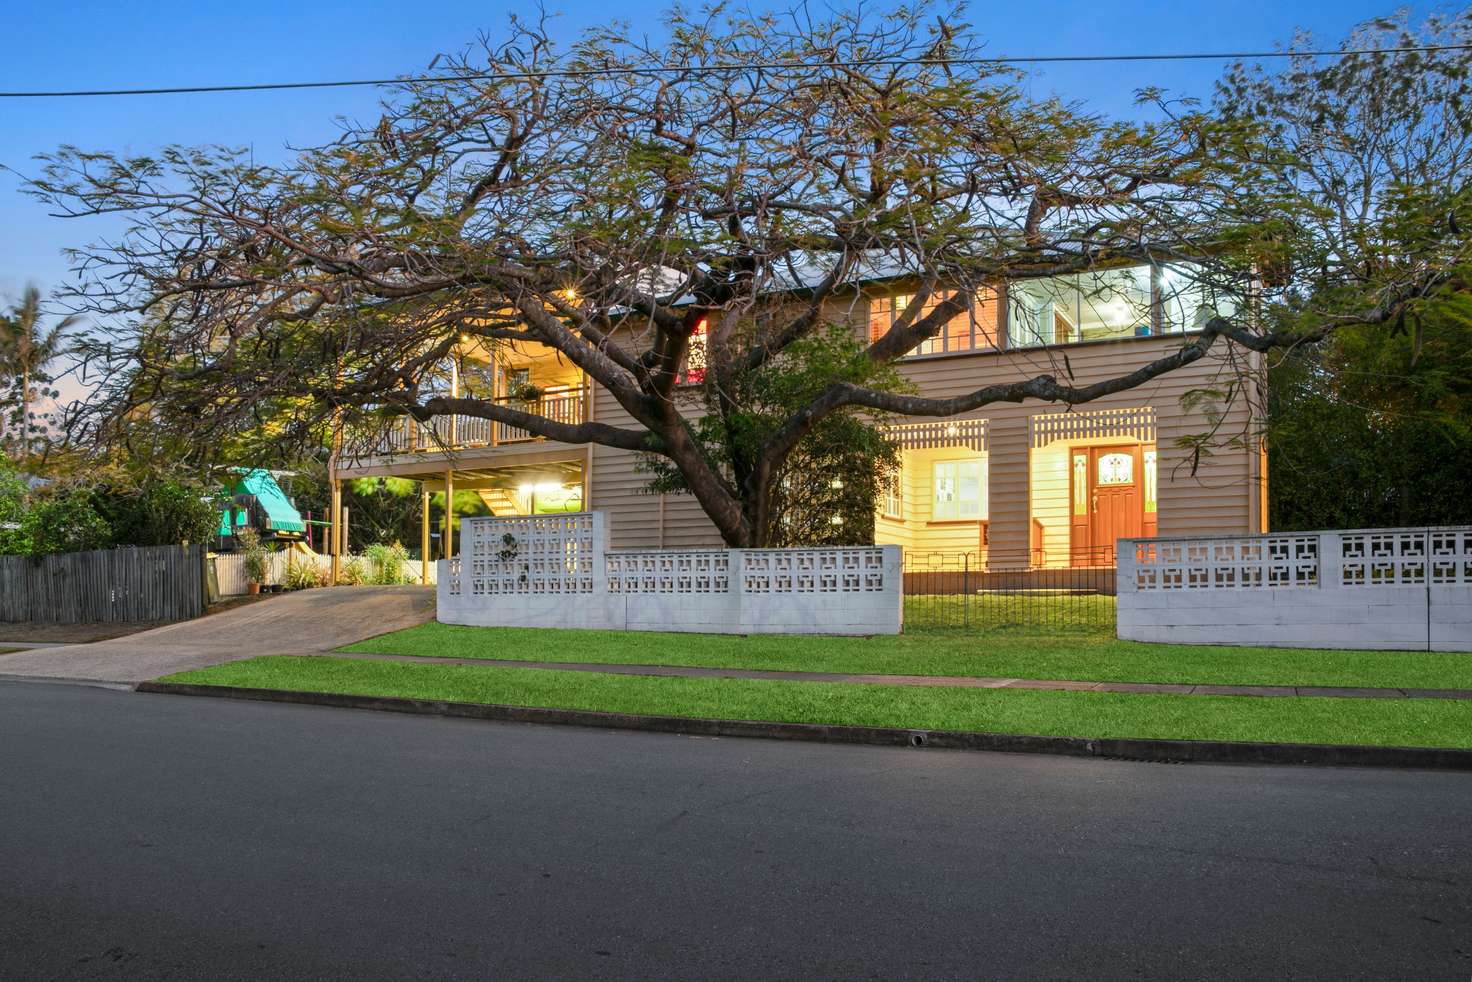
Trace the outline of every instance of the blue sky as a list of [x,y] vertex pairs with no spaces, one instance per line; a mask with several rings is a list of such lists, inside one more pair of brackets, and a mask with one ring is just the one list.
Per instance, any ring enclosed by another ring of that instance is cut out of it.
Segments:
[[[457,50],[482,31],[498,32],[510,11],[529,7],[441,0],[432,3],[322,2],[191,3],[37,2],[28,0],[6,14],[6,57],[0,61],[0,90],[144,87],[391,76],[423,69],[437,52]],[[69,143],[92,149],[146,152],[170,143],[250,146],[262,159],[280,159],[289,145],[307,145],[332,137],[335,116],[376,118],[374,90],[341,89],[297,92],[63,100],[0,100],[0,163],[24,173],[33,171],[32,155]],[[1095,3],[976,4],[969,13],[997,55],[1025,55],[1244,50],[1268,49],[1300,27],[1312,30],[1331,46],[1356,22],[1393,10],[1389,3],[1354,0],[1194,4],[1178,2]],[[49,218],[41,206],[19,195],[16,176],[0,172],[0,301],[9,301],[28,280],[51,290],[68,275],[61,249],[104,236],[115,226],[103,220],[71,221]],[[1055,91],[1108,112],[1127,112],[1134,89],[1161,84],[1180,93],[1207,96],[1222,66],[1216,63],[1051,65],[1033,81],[1035,95]],[[625,0],[548,0],[547,10],[561,13],[554,29],[568,36],[591,24],[617,17],[637,24],[653,7]]]

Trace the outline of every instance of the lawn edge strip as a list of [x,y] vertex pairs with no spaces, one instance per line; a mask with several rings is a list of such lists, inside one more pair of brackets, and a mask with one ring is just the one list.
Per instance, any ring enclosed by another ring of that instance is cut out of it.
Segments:
[[171,682],[147,681],[134,686],[137,692],[312,705],[507,722],[545,723],[712,737],[743,737],[835,743],[1127,759],[1171,763],[1227,763],[1389,767],[1472,771],[1472,749],[1158,739],[1148,738],[1088,738],[1002,733],[644,715],[553,708]]
[[620,662],[581,662],[424,655],[334,650],[314,654],[319,657],[478,667],[580,672],[590,674],[668,678],[738,679],[840,684],[1051,691],[1087,691],[1129,694],[1158,694],[1210,696],[1370,698],[1472,700],[1472,689],[1416,688],[1382,686],[1282,685],[1219,683],[1176,683],[1036,678],[1017,676],[997,676],[819,672]]

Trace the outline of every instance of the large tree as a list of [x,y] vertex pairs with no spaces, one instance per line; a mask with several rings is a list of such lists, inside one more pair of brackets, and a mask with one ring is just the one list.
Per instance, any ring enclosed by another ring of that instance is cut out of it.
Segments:
[[[1472,289],[1466,269],[1466,225],[1472,212],[1472,49],[1472,10],[1411,25],[1405,13],[1364,23],[1343,44],[1356,52],[1333,60],[1299,56],[1277,71],[1239,64],[1218,87],[1222,112],[1260,121],[1275,182],[1294,189],[1314,206],[1295,211],[1297,295],[1267,313],[1311,336],[1322,325],[1337,328],[1321,347],[1288,347],[1269,359],[1270,493],[1274,526],[1287,529],[1466,523],[1472,512],[1461,489],[1472,472]],[[1394,295],[1390,284],[1410,280],[1417,269],[1442,272],[1441,281],[1399,309],[1388,326],[1340,325],[1320,314],[1340,296]],[[1302,35],[1295,46],[1311,50],[1315,39]],[[1449,50],[1417,50],[1440,44]]]
[[[111,378],[93,422],[126,419],[141,407],[203,439],[270,421],[279,436],[320,438],[326,420],[361,424],[388,414],[464,414],[504,422],[556,440],[605,444],[662,458],[733,546],[770,542],[785,468],[804,441],[827,422],[882,413],[938,417],[1029,398],[1076,406],[1133,387],[1202,358],[1221,341],[1259,352],[1291,347],[1348,324],[1391,324],[1458,274],[1465,238],[1443,226],[1424,230],[1425,250],[1346,277],[1365,244],[1332,262],[1305,222],[1333,202],[1294,179],[1292,153],[1253,112],[1215,112],[1146,92],[1139,122],[1107,120],[1074,105],[1030,99],[1018,73],[981,58],[982,42],[956,11],[921,7],[879,12],[749,17],[727,10],[666,16],[658,41],[619,27],[593,30],[561,49],[542,25],[514,22],[507,38],[447,59],[433,79],[406,80],[384,101],[382,117],[276,168],[235,150],[171,148],[144,158],[61,149],[31,189],[64,215],[125,214],[133,223],[119,244],[78,253],[90,285],[80,303],[117,324],[88,354]],[[886,368],[963,311],[976,290],[1006,278],[1061,274],[1120,263],[1188,261],[1206,287],[1229,291],[1266,268],[1257,316],[1216,317],[1174,349],[1118,377],[1075,385],[1065,359],[1034,376],[997,380],[954,398],[936,399],[881,383]],[[437,385],[440,366],[468,341],[482,345],[531,342],[552,346],[613,398],[627,418],[557,423],[473,394],[451,399]],[[857,301],[860,283],[895,273],[912,278],[917,299],[891,327],[793,404],[746,401]],[[692,337],[703,323],[705,371],[696,386],[681,385]]]
[[59,396],[59,391],[49,388],[53,379],[47,370],[63,353],[79,320],[76,315],[62,317],[48,327],[44,326],[40,289],[29,284],[23,291],[21,299],[6,315],[0,316],[0,415],[0,430],[11,450],[23,457],[46,428],[46,414],[37,412],[38,401]]

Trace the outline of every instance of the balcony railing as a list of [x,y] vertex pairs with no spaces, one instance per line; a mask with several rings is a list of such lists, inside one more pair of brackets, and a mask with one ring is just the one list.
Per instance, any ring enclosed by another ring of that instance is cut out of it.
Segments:
[[[520,427],[479,417],[457,414],[433,417],[423,424],[408,417],[398,418],[378,443],[378,454],[393,454],[450,449],[468,449],[538,442],[544,438]],[[561,423],[574,424],[586,421],[587,389],[579,388],[571,391],[548,394],[534,400],[499,398],[496,402],[514,409]]]

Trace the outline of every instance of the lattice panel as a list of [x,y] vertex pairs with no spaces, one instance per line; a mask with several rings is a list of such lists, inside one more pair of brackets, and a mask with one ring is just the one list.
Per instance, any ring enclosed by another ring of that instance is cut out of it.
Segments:
[[589,594],[594,592],[595,566],[600,527],[590,512],[562,515],[465,519],[462,523],[461,543],[462,589],[471,595],[540,594]]
[[1428,531],[1428,548],[1430,568],[1430,583],[1438,585],[1465,584],[1472,585],[1472,527],[1457,528],[1435,528]]
[[1346,586],[1397,586],[1426,584],[1428,572],[1428,533],[1423,530],[1388,530],[1384,531],[1350,532],[1341,533],[1342,584]]
[[1138,590],[1167,590],[1314,587],[1319,585],[1319,536],[1314,534],[1188,540],[1166,539],[1137,541],[1135,549],[1135,585]]
[[815,549],[751,550],[744,553],[743,591],[754,594],[815,593],[858,593],[881,592],[885,589],[883,553],[879,548],[851,548]]
[[987,449],[987,420],[964,419],[908,424],[896,424],[885,427],[883,431],[886,438],[903,449],[910,450],[961,447],[984,453]]
[[1129,438],[1144,442],[1154,442],[1156,438],[1156,416],[1153,407],[1099,410],[1087,412],[1069,412],[1034,415],[1029,420],[1031,448],[1038,448],[1058,440],[1073,440],[1097,437],[1112,437]]
[[606,558],[607,583],[609,593],[644,594],[722,594],[730,590],[730,553],[726,550],[680,552],[631,552],[609,553]]
[[449,596],[458,597],[461,593],[461,564],[459,558],[453,558],[447,561],[448,576],[445,582],[445,588]]

